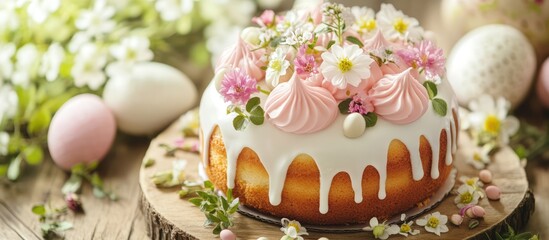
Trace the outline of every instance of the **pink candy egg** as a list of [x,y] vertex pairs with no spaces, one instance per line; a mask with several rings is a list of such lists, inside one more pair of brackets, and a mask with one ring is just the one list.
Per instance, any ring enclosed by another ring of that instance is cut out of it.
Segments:
[[479,178],[482,182],[486,183],[490,183],[492,181],[493,177],[491,171],[486,169],[484,169],[479,172]]
[[54,116],[49,127],[48,138],[48,147],[53,160],[60,167],[65,170],[69,170],[75,165],[81,163],[90,163],[96,161],[100,161],[106,155],[114,140],[116,132],[116,124],[114,116],[109,109],[98,96],[90,94],[82,94],[72,98],[61,107]]
[[487,187],[486,187],[485,191],[488,198],[488,199],[493,200],[499,200],[501,196],[501,191],[499,187],[495,186],[489,186]]
[[549,58],[544,61],[544,62],[540,69],[538,80],[536,88],[537,95],[543,105],[547,108],[549,108]]
[[461,225],[461,224],[463,221],[463,217],[461,215],[457,214],[453,214],[450,219],[450,222],[455,225],[457,226]]
[[236,240],[236,235],[231,231],[227,229],[225,229],[220,232],[220,239],[223,240]]

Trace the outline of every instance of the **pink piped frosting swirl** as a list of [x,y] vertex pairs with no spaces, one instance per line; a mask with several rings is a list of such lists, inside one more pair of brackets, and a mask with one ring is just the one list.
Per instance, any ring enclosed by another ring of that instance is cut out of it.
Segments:
[[338,117],[338,108],[337,103],[329,91],[319,86],[315,86],[311,83],[298,78],[296,73],[288,82],[281,83],[271,92],[266,101],[265,105],[266,117],[270,123],[282,131],[291,133],[300,134],[314,133],[327,127]]
[[369,95],[372,100],[376,113],[382,118],[390,122],[397,124],[408,124],[420,118],[425,113],[428,108],[429,100],[428,93],[424,87],[411,73],[412,68],[408,68],[408,69],[399,74],[387,75],[375,84],[369,92]]

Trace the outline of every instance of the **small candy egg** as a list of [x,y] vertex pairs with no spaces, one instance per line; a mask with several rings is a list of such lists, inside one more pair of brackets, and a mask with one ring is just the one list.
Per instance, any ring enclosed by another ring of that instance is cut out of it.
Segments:
[[486,187],[485,191],[488,198],[488,199],[493,200],[499,200],[501,196],[501,191],[499,187],[495,186],[491,185],[493,186],[490,186]]
[[224,78],[225,74],[227,70],[227,68],[221,68],[217,70],[213,78],[214,84],[217,91],[220,91],[221,89],[222,82]]
[[466,210],[466,215],[471,218],[482,218],[486,213],[485,209],[483,207],[476,205],[478,206],[474,206]]
[[461,215],[457,214],[453,214],[450,219],[450,222],[455,225],[457,226],[461,225],[463,221],[463,217]]
[[220,232],[220,239],[223,240],[236,240],[236,236],[231,230],[225,229]]
[[549,58],[544,61],[544,62],[540,69],[536,90],[537,95],[542,104],[547,108],[549,108]]
[[486,183],[490,183],[491,182],[493,177],[491,171],[486,169],[484,169],[479,172],[479,178],[482,182]]
[[349,138],[357,138],[363,135],[364,131],[365,133],[366,124],[365,120],[361,114],[357,113],[351,113],[344,119],[343,126],[343,131],[345,136]]
[[48,147],[53,160],[60,167],[65,170],[69,170],[75,165],[81,163],[89,163],[101,160],[106,155],[112,144],[116,133],[116,124],[115,119],[112,113],[106,105],[98,96],[91,94],[81,94],[70,99],[57,111],[52,120],[49,128],[48,137]]

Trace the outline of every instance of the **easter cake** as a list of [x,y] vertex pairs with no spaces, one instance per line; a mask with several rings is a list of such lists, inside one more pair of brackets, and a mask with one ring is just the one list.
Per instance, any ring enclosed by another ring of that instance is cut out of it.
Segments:
[[311,9],[290,11],[282,16],[268,10],[252,21],[257,25],[244,29],[235,46],[227,50],[218,61],[214,78],[203,94],[200,111],[202,164],[209,179],[222,191],[232,190],[244,206],[269,215],[294,219],[304,223],[323,225],[332,224],[365,223],[374,217],[386,219],[423,204],[444,184],[451,172],[453,156],[456,150],[458,122],[456,98],[445,77],[443,52],[432,41],[425,39],[423,31],[416,19],[407,16],[388,4],[382,4],[379,13],[364,7],[348,8],[340,4],[324,3]]

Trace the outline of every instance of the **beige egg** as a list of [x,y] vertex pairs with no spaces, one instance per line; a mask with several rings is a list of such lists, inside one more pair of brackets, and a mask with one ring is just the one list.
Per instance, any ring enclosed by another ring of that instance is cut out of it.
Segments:
[[470,101],[477,98],[483,94],[488,94],[494,96],[502,96],[509,100],[514,108],[523,101],[531,86],[536,65],[536,57],[532,46],[521,32],[507,25],[488,25],[473,30],[463,37],[454,47],[448,59],[447,66],[447,77],[455,92],[461,106],[467,106]]
[[343,126],[343,132],[346,137],[351,138],[357,138],[363,135],[365,131],[366,126],[366,122],[362,115],[358,113],[351,113],[344,119]]

